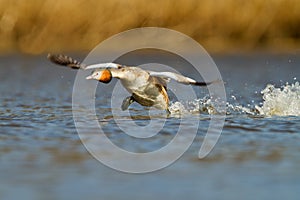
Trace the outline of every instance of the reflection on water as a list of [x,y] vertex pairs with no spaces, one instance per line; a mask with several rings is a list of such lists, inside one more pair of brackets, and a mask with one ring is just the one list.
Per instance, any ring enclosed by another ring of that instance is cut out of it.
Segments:
[[[151,199],[155,196],[160,199],[166,198],[179,199],[185,198],[196,199],[202,198],[207,199],[253,199],[253,193],[259,198],[270,199],[288,198],[293,200],[299,197],[300,138],[299,97],[299,85],[293,77],[299,77],[299,56],[284,55],[280,56],[257,56],[254,60],[252,56],[219,56],[216,60],[227,87],[228,107],[226,122],[220,140],[206,159],[197,159],[200,146],[203,141],[210,119],[209,113],[213,110],[205,93],[202,99],[187,102],[173,101],[174,113],[167,117],[160,111],[152,113],[138,105],[132,105],[129,115],[113,116],[105,96],[97,96],[97,119],[107,135],[116,145],[133,152],[149,152],[166,145],[175,135],[182,117],[190,119],[183,125],[188,126],[200,124],[195,141],[182,158],[166,169],[143,175],[133,175],[117,172],[102,165],[90,155],[80,141],[74,124],[72,110],[72,89],[74,78],[76,72],[49,64],[44,58],[1,57],[0,114],[0,199],[84,199],[117,199],[121,197],[125,199]],[[161,132],[153,137],[146,140],[129,137],[117,127],[116,120],[121,121],[129,130],[132,119],[137,126],[147,126],[150,118],[159,122],[163,120],[165,124]],[[277,106],[276,116],[266,112],[270,105]],[[88,127],[91,119],[95,119],[93,115],[81,119]],[[291,112],[282,116],[277,115],[279,108]],[[196,115],[197,109],[201,111],[201,115]],[[276,85],[265,88],[267,84]]]

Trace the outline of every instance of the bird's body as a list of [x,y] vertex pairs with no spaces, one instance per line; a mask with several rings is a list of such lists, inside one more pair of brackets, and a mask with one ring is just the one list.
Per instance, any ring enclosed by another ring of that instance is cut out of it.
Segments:
[[132,95],[127,97],[123,100],[122,109],[124,110],[128,108],[131,103],[136,102],[143,106],[152,107],[165,110],[169,112],[168,108],[169,106],[169,98],[167,92],[167,83],[169,79],[173,79],[180,83],[204,86],[213,83],[197,82],[192,79],[175,73],[169,72],[156,72],[144,70],[138,67],[128,66],[112,63],[103,63],[91,65],[85,65],[75,60],[70,57],[62,55],[52,55],[48,54],[48,59],[57,64],[77,69],[82,69],[86,70],[91,69],[95,69],[90,76],[86,77],[86,79],[95,79],[101,82],[105,83],[109,83],[112,78],[116,78],[120,80],[125,89]]
[[[136,67],[121,67],[117,69],[111,69],[112,76],[120,79],[120,82],[129,93],[132,94],[132,100],[137,102],[143,106],[154,107],[159,109],[163,109],[168,110],[169,99],[166,90],[166,81],[162,78],[157,77],[153,77],[146,71],[140,68]],[[100,68],[98,71],[102,71]]]

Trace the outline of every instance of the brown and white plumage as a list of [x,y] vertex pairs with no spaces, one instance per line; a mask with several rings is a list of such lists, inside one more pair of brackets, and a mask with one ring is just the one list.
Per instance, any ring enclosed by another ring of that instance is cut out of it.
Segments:
[[159,72],[144,70],[138,67],[126,66],[114,63],[102,63],[90,65],[83,64],[76,60],[68,56],[62,55],[54,55],[48,54],[48,59],[54,63],[65,66],[75,69],[79,69],[86,70],[92,69],[94,70],[90,76],[86,77],[86,79],[94,79],[104,83],[109,83],[112,78],[119,78],[124,88],[132,95],[124,99],[122,106],[123,110],[127,109],[131,103],[136,102],[144,106],[153,107],[160,109],[168,110],[169,104],[169,98],[167,92],[167,82],[171,79],[183,84],[188,84],[201,86],[205,86],[210,84],[214,82],[207,83],[203,82],[198,82],[193,79],[171,72]]

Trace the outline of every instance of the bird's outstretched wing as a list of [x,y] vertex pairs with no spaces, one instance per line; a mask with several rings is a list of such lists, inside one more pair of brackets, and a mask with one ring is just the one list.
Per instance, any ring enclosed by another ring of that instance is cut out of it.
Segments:
[[72,58],[72,57],[60,54],[48,54],[47,58],[52,62],[56,64],[69,67],[75,69],[81,69],[85,70],[90,69],[109,68],[119,68],[123,66],[118,64],[112,63],[103,63],[88,65],[82,63]]
[[188,84],[200,86],[205,86],[209,85],[213,83],[219,82],[219,80],[210,82],[198,82],[191,78],[187,77],[184,76],[176,73],[170,72],[160,72],[148,71],[150,75],[151,76],[158,77],[166,79],[172,79],[180,83],[184,84]]

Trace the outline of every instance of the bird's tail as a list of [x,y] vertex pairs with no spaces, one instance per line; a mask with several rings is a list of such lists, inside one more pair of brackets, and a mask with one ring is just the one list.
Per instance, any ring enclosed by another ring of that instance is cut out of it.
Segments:
[[50,61],[56,64],[69,67],[75,69],[85,69],[86,66],[80,62],[68,56],[60,54],[51,54],[49,53],[47,57]]

